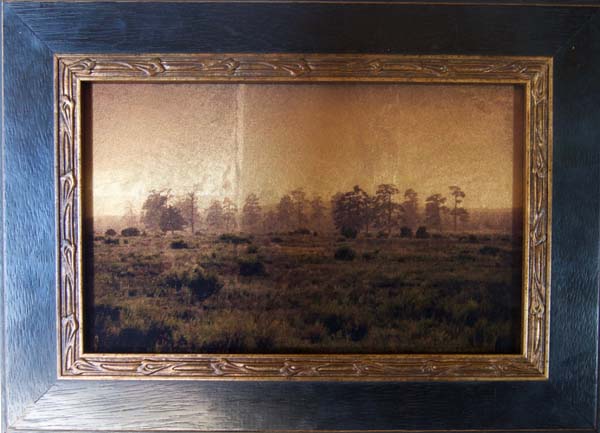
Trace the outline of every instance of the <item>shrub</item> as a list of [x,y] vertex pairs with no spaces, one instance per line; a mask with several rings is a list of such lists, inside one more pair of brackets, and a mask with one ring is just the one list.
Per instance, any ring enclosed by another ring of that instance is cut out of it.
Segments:
[[221,234],[218,239],[222,242],[235,244],[236,245],[245,243],[249,245],[250,241],[247,237],[240,236],[233,234]]
[[202,301],[220,290],[222,286],[216,275],[207,272],[199,266],[195,266],[187,269],[181,268],[173,268],[163,276],[163,284],[169,287],[180,289],[184,286],[189,288],[194,301]]
[[246,250],[247,253],[250,254],[254,254],[258,253],[258,247],[254,245],[249,245]]
[[134,227],[129,227],[127,228],[126,228],[121,231],[121,235],[125,237],[139,236],[140,234],[140,230]]
[[188,244],[185,241],[181,240],[176,240],[170,243],[170,248],[173,249],[185,249],[189,248]]
[[378,254],[378,251],[374,251],[372,252],[366,252],[362,254],[362,256],[363,260],[368,261],[375,260]]
[[377,238],[382,239],[388,238],[389,234],[384,231],[379,231],[377,234]]
[[478,240],[477,236],[476,236],[472,234],[468,236],[467,241],[471,243],[477,243],[478,241]]
[[239,262],[239,275],[244,276],[260,276],[265,275],[265,268],[264,264],[260,261],[256,259],[247,259]]
[[483,255],[490,255],[495,256],[499,254],[500,253],[500,249],[496,247],[489,246],[485,246],[481,248],[480,247],[479,253]]
[[432,238],[435,239],[444,239],[444,236],[442,234],[438,233],[434,233],[433,235],[432,233]]
[[288,233],[291,235],[310,235],[311,233],[309,229],[305,228],[299,228],[297,229]]
[[111,228],[107,230],[106,229],[105,236],[116,236],[117,234],[117,233],[114,229]]
[[427,232],[427,228],[424,226],[420,226],[417,230],[415,236],[419,239],[425,239],[429,238],[429,233]]
[[119,245],[119,239],[115,239],[107,238],[105,240],[104,238],[104,243],[108,245]]
[[354,239],[357,237],[358,233],[358,232],[355,228],[347,227],[343,227],[340,232],[342,236],[348,239]]
[[400,236],[403,238],[411,238],[413,235],[412,230],[410,227],[404,226],[400,228]]
[[367,325],[363,323],[358,323],[360,324],[353,324],[348,331],[348,335],[351,339],[351,340],[356,342],[361,340],[367,335],[368,331],[368,327]]
[[283,241],[284,240],[280,237],[272,237],[271,240],[271,242],[276,243],[282,243]]
[[192,296],[195,301],[202,301],[220,290],[222,286],[216,275],[207,273],[201,268],[197,266],[192,271],[187,274],[187,278],[184,282],[186,286],[190,288]]
[[337,248],[334,254],[334,258],[337,260],[350,261],[354,260],[356,256],[356,252],[351,248],[347,246],[343,246],[338,248]]
[[103,236],[95,236],[94,239],[94,241],[104,241],[105,237]]

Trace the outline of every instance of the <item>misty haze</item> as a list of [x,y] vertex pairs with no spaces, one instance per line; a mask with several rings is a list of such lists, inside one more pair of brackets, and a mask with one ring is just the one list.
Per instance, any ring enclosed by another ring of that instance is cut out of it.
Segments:
[[200,353],[515,353],[520,351],[522,262],[523,119],[521,90],[508,85],[329,84],[94,84],[87,94],[89,106],[83,160],[90,174],[84,186],[86,319],[86,349],[93,352]]

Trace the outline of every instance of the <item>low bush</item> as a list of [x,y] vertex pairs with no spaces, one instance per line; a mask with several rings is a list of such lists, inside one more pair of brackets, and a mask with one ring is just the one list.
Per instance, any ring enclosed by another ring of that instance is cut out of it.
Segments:
[[184,287],[189,288],[194,301],[202,301],[218,291],[222,288],[222,284],[216,275],[207,272],[199,266],[194,266],[191,268],[182,268],[184,267],[173,268],[163,276],[163,284],[179,290]]
[[255,259],[247,259],[239,261],[239,276],[261,276],[265,275],[265,267],[263,263],[259,260]]
[[424,226],[419,226],[415,234],[416,238],[421,239],[425,239],[429,238],[429,233],[427,232],[427,228]]
[[284,240],[280,237],[272,237],[271,240],[271,242],[276,243],[282,243],[283,241]]
[[181,240],[176,240],[170,243],[170,248],[173,249],[185,249],[189,248],[188,244],[185,241]]
[[490,246],[485,246],[481,248],[480,247],[479,253],[483,255],[488,255],[495,256],[499,254],[501,250],[499,248]]
[[115,239],[107,238],[105,239],[104,240],[104,244],[111,245],[119,245],[119,239]]
[[243,244],[248,244],[251,242],[248,238],[234,234],[227,233],[225,234],[221,234],[219,237],[219,241],[227,243],[236,244],[234,245]]
[[111,228],[107,230],[106,229],[105,236],[116,236],[117,234],[117,233],[114,229]]
[[309,229],[305,228],[299,228],[295,230],[289,232],[290,235],[310,235],[311,233],[311,231]]
[[347,227],[343,227],[340,232],[342,236],[348,239],[354,239],[357,237],[358,233],[358,232],[355,228]]
[[127,237],[140,236],[140,230],[137,228],[133,227],[129,227],[124,229],[121,231],[121,236]]
[[413,235],[412,229],[410,227],[404,226],[400,228],[400,237],[405,238],[411,238]]
[[355,259],[356,255],[356,252],[351,248],[347,246],[344,246],[337,248],[334,254],[334,258],[337,260],[347,261],[351,261]]
[[384,231],[379,231],[377,234],[377,238],[381,239],[385,239],[389,237],[388,233]]
[[222,284],[214,274],[205,273],[200,267],[196,267],[193,271],[188,274],[188,278],[185,285],[190,288],[192,296],[195,301],[201,301],[207,298],[217,292],[222,288]]
[[247,253],[250,254],[257,254],[258,252],[258,247],[254,245],[249,245],[246,250]]
[[379,251],[374,251],[372,252],[366,252],[362,254],[362,256],[363,260],[367,261],[371,261],[376,259]]

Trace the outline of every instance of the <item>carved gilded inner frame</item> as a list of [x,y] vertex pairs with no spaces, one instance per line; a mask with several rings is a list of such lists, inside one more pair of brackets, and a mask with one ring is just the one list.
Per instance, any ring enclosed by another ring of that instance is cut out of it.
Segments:
[[[552,125],[552,59],[543,57],[406,56],[392,55],[206,54],[149,55],[55,55],[56,174],[57,236],[58,374],[63,378],[210,379],[287,380],[543,380],[548,378],[550,285]],[[86,81],[153,82],[340,82],[500,83],[521,85],[525,88],[524,217],[522,352],[514,355],[462,355],[458,354],[396,355],[320,355],[152,354],[110,354],[84,353],[82,322],[83,313],[82,252],[81,178],[82,115],[81,84]]]

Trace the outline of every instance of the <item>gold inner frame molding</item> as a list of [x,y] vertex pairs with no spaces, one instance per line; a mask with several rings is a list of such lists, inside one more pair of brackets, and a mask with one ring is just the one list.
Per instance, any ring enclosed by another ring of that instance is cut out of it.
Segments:
[[[550,285],[552,121],[552,58],[542,57],[411,56],[396,55],[260,54],[174,54],[86,55],[55,55],[55,107],[57,242],[57,301],[58,373],[61,378],[120,379],[321,380],[351,381],[468,380],[544,380],[548,378]],[[82,82],[188,82],[208,83],[307,82],[476,83],[522,85],[525,90],[525,116],[522,334],[521,353],[512,355],[421,354],[341,354],[337,355],[293,354],[286,355],[260,354],[114,354],[84,353],[82,326],[84,288],[82,282],[82,176],[81,152],[82,144]]]

